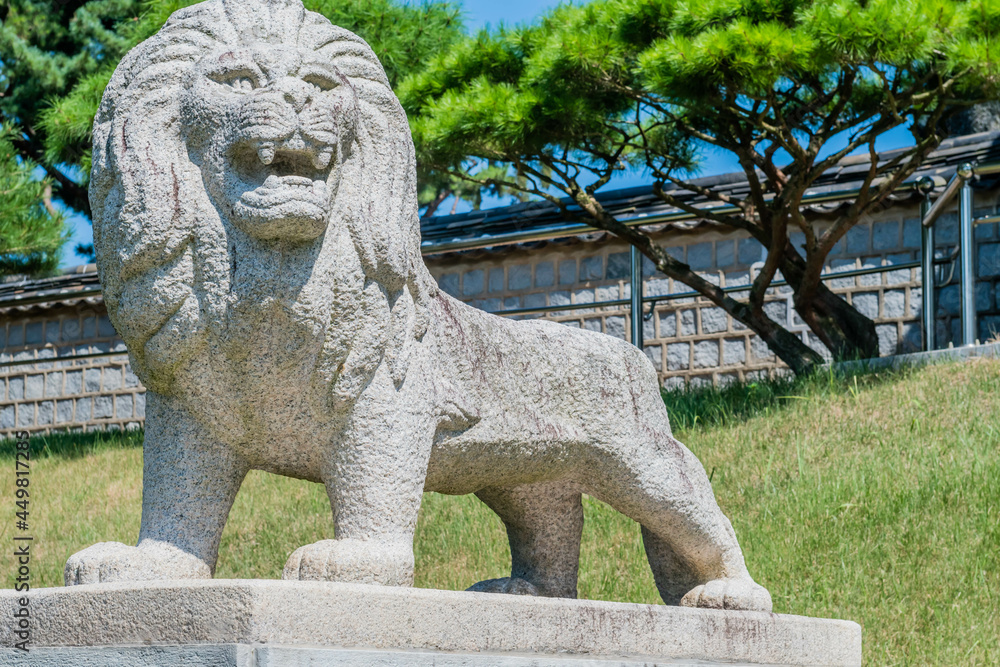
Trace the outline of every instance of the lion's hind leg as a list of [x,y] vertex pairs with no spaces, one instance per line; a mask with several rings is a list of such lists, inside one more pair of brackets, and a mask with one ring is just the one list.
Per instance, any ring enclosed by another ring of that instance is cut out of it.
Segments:
[[641,524],[645,548],[658,590],[665,603],[720,609],[771,611],[771,599],[767,591],[751,579],[733,528],[718,506],[708,479],[698,459],[685,447],[670,436],[658,434],[656,443],[641,444],[621,442],[609,450],[589,492]]
[[570,482],[558,481],[503,488],[493,487],[481,490],[476,495],[499,516],[506,526],[512,559],[511,577],[478,582],[467,590],[473,591],[540,595],[550,597],[576,598],[580,543],[583,525],[583,513],[580,487]]
[[694,607],[737,610],[771,611],[772,605],[769,593],[752,579],[749,574],[733,574],[731,570],[723,574],[700,576],[688,561],[678,556],[671,542],[643,526],[642,533],[644,546],[658,589],[665,603]]

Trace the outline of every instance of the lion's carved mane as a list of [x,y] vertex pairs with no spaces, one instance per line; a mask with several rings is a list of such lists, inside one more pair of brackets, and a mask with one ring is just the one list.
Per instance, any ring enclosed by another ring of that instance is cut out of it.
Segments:
[[[207,328],[234,316],[234,269],[237,259],[232,203],[211,198],[200,163],[214,143],[225,142],[235,123],[229,116],[216,127],[198,126],[211,122],[188,109],[201,59],[234,48],[251,41],[292,46],[315,54],[338,70],[357,113],[348,137],[335,156],[327,221],[330,228],[311,252],[294,254],[298,261],[319,264],[344,251],[335,228],[346,228],[363,273],[366,291],[376,298],[337,300],[338,282],[332,277],[334,313],[312,304],[301,304],[308,317],[326,320],[311,323],[326,338],[313,380],[327,385],[333,405],[353,401],[384,359],[398,384],[405,374],[411,341],[422,338],[428,323],[428,305],[437,288],[420,256],[413,145],[405,116],[374,53],[361,39],[302,7],[297,0],[269,0],[262,11],[242,11],[239,0],[213,0],[178,11],[157,35],[133,50],[118,67],[95,120],[92,189],[96,245],[115,250],[99,254],[99,265],[108,311],[129,348],[134,369],[147,387],[169,394],[175,369],[197,351]],[[368,312],[338,313],[335,308],[360,302]],[[249,97],[240,109],[244,116],[258,114]],[[270,251],[265,241],[254,245]]]

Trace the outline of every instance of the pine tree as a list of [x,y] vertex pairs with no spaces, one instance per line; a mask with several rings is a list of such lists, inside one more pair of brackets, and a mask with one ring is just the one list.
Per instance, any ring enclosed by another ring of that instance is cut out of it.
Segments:
[[[330,18],[333,23],[358,34],[368,42],[383,63],[391,84],[395,86],[402,78],[419,70],[429,58],[445,50],[463,35],[460,9],[446,2],[426,2],[422,4],[408,4],[394,0],[304,0],[306,8]],[[90,147],[92,123],[104,91],[121,56],[133,46],[156,33],[173,12],[201,0],[150,0],[142,4],[141,18],[119,22],[118,29],[124,40],[121,46],[94,71],[79,79],[73,87],[41,112],[41,123],[45,137],[45,153],[52,161],[70,161],[89,174],[90,166]],[[428,191],[424,196],[430,200],[437,193]],[[447,177],[436,177],[444,184]]]
[[[40,191],[89,217],[88,187],[92,123],[104,91],[119,60],[133,47],[156,32],[173,12],[199,0],[8,0],[0,9],[0,120],[21,129],[8,135],[21,163],[40,165],[48,179]],[[460,8],[446,2],[405,3],[394,0],[305,0],[306,8],[322,14],[366,39],[382,60],[392,84],[417,70],[432,56],[447,48],[463,35]],[[4,229],[15,229],[17,222],[35,218],[38,208],[15,211],[7,201],[0,216]],[[430,203],[452,181],[446,176],[427,176],[422,197]],[[50,225],[51,241],[62,237],[62,230],[53,231]]]
[[67,239],[63,218],[52,203],[52,180],[45,178],[40,179],[35,176],[37,165],[20,157],[14,147],[13,142],[20,138],[20,132],[15,127],[1,126],[0,131],[0,199],[3,203],[3,211],[0,215],[0,276],[23,275],[37,276],[49,274],[58,266],[62,248]]
[[137,0],[8,0],[0,9],[0,54],[3,94],[0,98],[0,115],[5,123],[17,123],[24,134],[12,141],[20,155],[39,164],[53,182],[54,195],[77,211],[89,213],[85,177],[82,183],[72,166],[79,164],[80,150],[59,154],[48,151],[49,133],[44,121],[47,102],[67,94],[81,81],[102,68],[108,60],[120,58],[129,47],[126,27],[137,20],[141,3]]
[[53,203],[54,199],[83,214],[89,213],[86,172],[80,169],[82,152],[78,147],[61,155],[48,150],[50,139],[45,120],[46,103],[68,93],[77,84],[100,69],[109,58],[119,58],[129,44],[124,30],[138,18],[139,0],[9,0],[0,7],[0,120],[4,123],[2,148],[5,155],[0,176],[16,195],[7,193],[0,216],[0,273],[44,274],[57,268],[60,250],[67,238],[64,219]]
[[[832,292],[819,279],[829,254],[850,228],[879,207],[941,141],[946,120],[954,112],[996,94],[1000,71],[997,58],[1000,6],[989,0],[597,0],[584,6],[561,6],[531,26],[480,34],[454,47],[400,87],[423,165],[485,187],[517,189],[557,205],[566,218],[607,230],[639,248],[663,273],[691,287],[753,330],[796,372],[807,372],[822,357],[764,312],[765,297],[779,272],[793,288],[795,311],[837,359],[878,356],[874,323]],[[596,194],[623,168],[651,173],[656,194],[665,202],[761,243],[766,258],[746,298],[735,298],[675,258],[638,228],[626,226],[602,206]],[[874,157],[877,138],[900,126],[910,128],[914,145],[890,161],[873,160],[858,197],[831,222],[808,220],[801,214],[803,195],[846,155],[859,150]],[[736,157],[750,186],[747,196],[728,196],[703,189],[691,177],[704,149],[726,152]],[[695,194],[721,206],[715,212],[693,207],[678,191]],[[802,245],[792,244],[793,232],[805,237]]]

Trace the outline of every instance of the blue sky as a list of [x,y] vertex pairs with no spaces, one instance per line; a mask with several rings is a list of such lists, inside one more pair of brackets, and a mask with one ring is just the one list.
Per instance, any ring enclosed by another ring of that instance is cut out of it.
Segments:
[[[500,23],[515,24],[530,21],[547,9],[558,5],[559,1],[543,2],[535,0],[464,0],[465,21],[470,33],[486,26],[496,26]],[[88,220],[78,215],[69,219],[74,235],[64,251],[62,266],[67,267],[79,264],[83,261],[75,252],[76,244],[92,244],[92,228]],[[701,175],[707,175],[737,171],[740,167],[731,156],[720,153],[708,153],[703,156],[704,160],[700,171]],[[882,150],[911,145],[910,134],[901,128],[881,137],[878,147]],[[609,188],[637,186],[648,181],[641,175],[631,174],[620,177],[609,184]],[[484,201],[484,207],[503,205],[509,202],[503,200],[491,199]],[[447,213],[451,202],[446,202],[441,211]],[[459,206],[458,211],[467,210],[467,206]]]
[[466,24],[470,31],[478,30],[488,24],[494,26],[502,22],[513,24],[524,22],[529,22],[535,17],[547,9],[558,5],[558,2],[541,2],[529,0],[506,0],[502,1],[490,0],[464,0]]

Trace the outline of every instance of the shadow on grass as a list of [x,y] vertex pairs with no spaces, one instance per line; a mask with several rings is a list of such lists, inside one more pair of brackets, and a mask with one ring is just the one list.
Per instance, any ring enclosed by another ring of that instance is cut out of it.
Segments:
[[[143,440],[143,429],[131,431],[102,431],[87,433],[61,433],[46,435],[34,434],[29,437],[31,456],[33,460],[54,457],[68,460],[77,459],[102,450],[141,447]],[[11,439],[0,440],[0,460],[12,459],[16,450],[15,441]]]
[[743,422],[755,417],[771,414],[792,402],[834,394],[854,393],[900,380],[913,373],[916,367],[869,369],[846,371],[827,366],[805,376],[792,376],[748,382],[736,382],[724,387],[707,387],[660,390],[666,405],[672,428],[678,432],[699,427],[710,427]]

